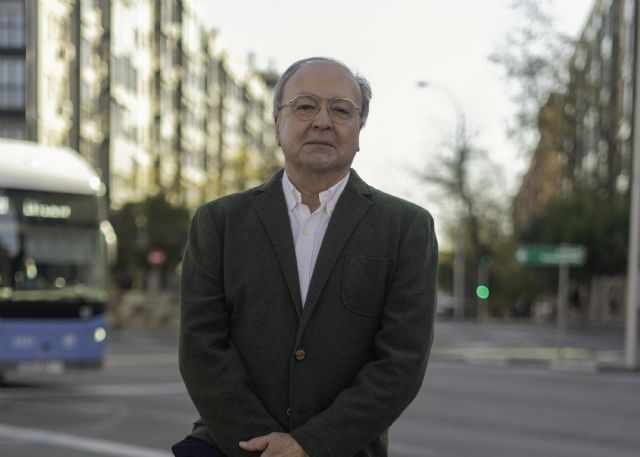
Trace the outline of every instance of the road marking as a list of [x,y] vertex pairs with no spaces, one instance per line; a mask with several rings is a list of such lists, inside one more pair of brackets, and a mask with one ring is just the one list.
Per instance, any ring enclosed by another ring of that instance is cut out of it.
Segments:
[[186,394],[186,390],[185,385],[180,381],[175,383],[156,383],[134,384],[88,385],[76,386],[73,393],[94,396],[144,396],[165,395]]
[[149,354],[117,354],[107,355],[105,362],[105,366],[110,367],[148,366],[151,365],[178,365],[178,353],[151,353]]
[[392,440],[389,446],[390,455],[400,457],[435,457],[440,455],[433,450],[427,448],[423,446],[419,446],[408,444],[398,443]]
[[58,432],[54,432],[37,429],[8,425],[0,423],[0,437],[27,442],[37,445],[49,445],[95,453],[102,455],[112,455],[122,457],[171,457],[172,454],[166,451],[109,441],[90,438]]
[[54,397],[89,396],[93,397],[104,396],[134,396],[138,397],[145,396],[176,395],[183,395],[187,394],[185,386],[182,382],[176,382],[174,383],[155,383],[133,384],[121,384],[85,385],[65,386],[59,389],[51,388],[45,391],[30,389],[14,389],[2,393],[8,398],[43,397]]

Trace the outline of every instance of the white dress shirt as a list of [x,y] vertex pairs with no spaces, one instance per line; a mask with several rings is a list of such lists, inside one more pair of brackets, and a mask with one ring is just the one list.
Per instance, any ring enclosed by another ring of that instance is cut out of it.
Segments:
[[295,247],[302,303],[304,307],[312,275],[321,245],[331,216],[337,202],[347,183],[350,173],[330,188],[319,194],[320,206],[312,213],[307,205],[303,204],[301,200],[301,194],[289,179],[285,170],[282,180],[283,189],[286,201]]

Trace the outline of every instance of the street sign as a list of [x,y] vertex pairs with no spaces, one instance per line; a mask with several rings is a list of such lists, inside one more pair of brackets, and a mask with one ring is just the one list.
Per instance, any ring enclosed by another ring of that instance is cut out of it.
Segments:
[[586,247],[578,245],[533,245],[529,246],[523,246],[517,249],[515,254],[517,262],[523,265],[534,266],[548,266],[569,265],[580,266],[584,265],[586,257]]

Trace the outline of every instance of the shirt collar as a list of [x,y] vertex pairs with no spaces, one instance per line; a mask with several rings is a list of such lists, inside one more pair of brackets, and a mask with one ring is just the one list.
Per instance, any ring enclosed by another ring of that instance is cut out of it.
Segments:
[[[320,204],[320,210],[324,210],[330,215],[331,215],[340,196],[344,190],[348,181],[350,174],[350,170],[342,179],[328,189],[319,194]],[[287,206],[289,212],[293,211],[297,205],[302,204],[301,199],[301,194],[290,180],[285,170],[283,174],[282,181],[283,190]]]

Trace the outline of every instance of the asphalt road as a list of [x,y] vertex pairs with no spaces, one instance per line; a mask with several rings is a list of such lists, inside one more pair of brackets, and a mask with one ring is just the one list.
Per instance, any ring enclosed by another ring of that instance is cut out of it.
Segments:
[[[636,457],[640,448],[640,394],[640,374],[610,371],[600,372],[556,371],[540,365],[493,366],[437,360],[432,360],[420,394],[391,430],[391,457],[526,457],[530,456],[561,457]],[[68,373],[55,377],[26,376],[9,378],[0,388],[0,456],[25,457],[75,457],[84,456],[169,457],[169,446],[186,434],[196,414],[181,383],[176,364],[176,337],[174,332],[130,331],[112,334],[107,365],[99,372]],[[463,339],[469,332],[468,327],[446,324],[440,333],[440,338]],[[536,337],[524,327],[512,327],[508,332],[515,340],[533,343]]]

